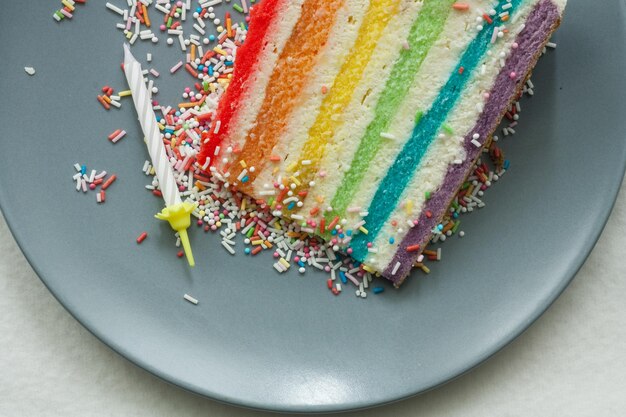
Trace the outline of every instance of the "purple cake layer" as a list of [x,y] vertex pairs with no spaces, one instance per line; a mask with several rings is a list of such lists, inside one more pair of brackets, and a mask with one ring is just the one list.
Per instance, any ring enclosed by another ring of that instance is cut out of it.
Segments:
[[[419,218],[419,227],[412,228],[403,239],[397,252],[383,273],[383,275],[398,287],[411,270],[419,252],[410,252],[405,249],[413,245],[424,245],[431,235],[431,231],[440,222],[440,218],[446,211],[459,186],[468,175],[475,161],[482,151],[482,147],[478,148],[471,143],[474,134],[478,133],[483,142],[494,131],[501,119],[504,110],[525,81],[525,77],[532,69],[544,44],[560,22],[560,14],[556,5],[550,0],[541,0],[531,12],[516,40],[518,47],[511,52],[504,67],[498,75],[493,88],[475,127],[465,136],[464,145],[467,157],[462,164],[451,166],[441,187],[426,203]],[[424,214],[429,211],[436,214],[429,218]],[[394,275],[393,270],[398,261],[400,265]],[[517,78],[511,79],[511,72],[518,74]]]

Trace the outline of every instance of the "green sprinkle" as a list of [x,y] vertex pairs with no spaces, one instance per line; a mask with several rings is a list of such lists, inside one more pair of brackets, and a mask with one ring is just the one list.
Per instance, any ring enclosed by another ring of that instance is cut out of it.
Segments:
[[238,12],[243,13],[243,8],[238,4],[234,4],[233,7],[233,9],[237,10]]
[[442,127],[442,128],[446,133],[450,135],[454,134],[454,132],[452,128],[447,124],[444,124]]
[[423,115],[423,113],[422,111],[418,111],[416,114],[415,119],[415,124],[418,124],[421,119]]

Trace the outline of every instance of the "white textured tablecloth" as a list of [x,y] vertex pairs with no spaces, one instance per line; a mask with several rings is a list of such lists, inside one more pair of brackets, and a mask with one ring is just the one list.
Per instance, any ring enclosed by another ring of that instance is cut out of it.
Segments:
[[[606,228],[593,252],[571,285],[547,312],[529,330],[496,356],[474,371],[432,392],[395,404],[358,413],[363,416],[447,416],[499,416],[603,416],[626,416],[626,187],[622,186],[620,196]],[[9,232],[4,219],[0,216],[0,417],[45,416],[81,417],[92,416],[258,416],[266,414],[220,404],[194,395],[161,381],[133,365],[107,348],[72,318],[44,287],[24,258]]]

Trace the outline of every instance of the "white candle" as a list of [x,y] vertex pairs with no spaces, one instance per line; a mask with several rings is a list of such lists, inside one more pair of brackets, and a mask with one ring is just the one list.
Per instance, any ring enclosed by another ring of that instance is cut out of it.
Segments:
[[133,56],[128,47],[128,45],[124,44],[124,70],[132,95],[133,100],[138,114],[139,121],[143,130],[147,143],[148,151],[153,164],[163,197],[167,207],[181,203],[178,187],[176,183],[171,165],[170,165],[157,123],[156,117],[152,108],[151,95],[148,91],[143,79],[142,69],[140,64]]
[[124,70],[143,132],[146,139],[149,154],[154,167],[166,208],[155,216],[162,220],[167,220],[172,228],[178,232],[190,267],[195,265],[186,229],[190,226],[190,213],[197,207],[194,203],[182,202],[170,163],[166,153],[151,102],[151,95],[144,82],[140,63],[134,58],[129,49],[128,45],[124,44]]

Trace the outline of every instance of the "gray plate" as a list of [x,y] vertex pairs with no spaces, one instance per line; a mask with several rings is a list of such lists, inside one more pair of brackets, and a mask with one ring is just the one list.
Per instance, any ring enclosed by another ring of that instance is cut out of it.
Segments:
[[[216,237],[194,229],[190,232],[198,263],[192,272],[177,258],[168,226],[152,218],[162,203],[142,188],[148,182],[140,170],[147,153],[139,138],[139,127],[130,101],[125,101],[123,110],[105,112],[94,98],[103,84],[123,88],[121,35],[114,27],[118,20],[97,1],[80,7],[73,21],[56,24],[50,16],[55,5],[32,0],[30,6],[22,2],[5,2],[0,19],[1,52],[0,91],[2,135],[0,139],[0,199],[4,215],[27,258],[53,294],[80,322],[114,350],[151,373],[190,390],[221,401],[254,408],[305,412],[355,409],[390,402],[433,388],[478,365],[526,329],[560,294],[590,252],[608,216],[623,175],[625,162],[626,43],[624,2],[572,0],[556,39],[560,47],[542,59],[535,75],[536,97],[524,102],[524,116],[516,137],[505,142],[513,166],[501,182],[487,194],[488,207],[464,219],[465,240],[453,239],[444,246],[444,262],[433,266],[431,276],[416,275],[400,290],[359,300],[350,289],[337,298],[327,292],[324,274],[275,275],[269,254],[255,258],[227,255]],[[154,51],[162,101],[172,103],[189,78],[185,75],[170,76],[168,69],[180,58],[180,52],[161,41],[158,47],[143,44],[133,49],[138,56]],[[97,207],[94,194],[76,193],[71,178],[75,161],[118,174],[119,179],[108,191],[106,204]],[[125,128],[130,135],[114,146],[105,137],[116,128]],[[186,292],[201,300],[197,307],[181,299]],[[151,235],[140,247],[134,240],[144,229]],[[38,70],[32,78],[22,68],[30,64]]]

